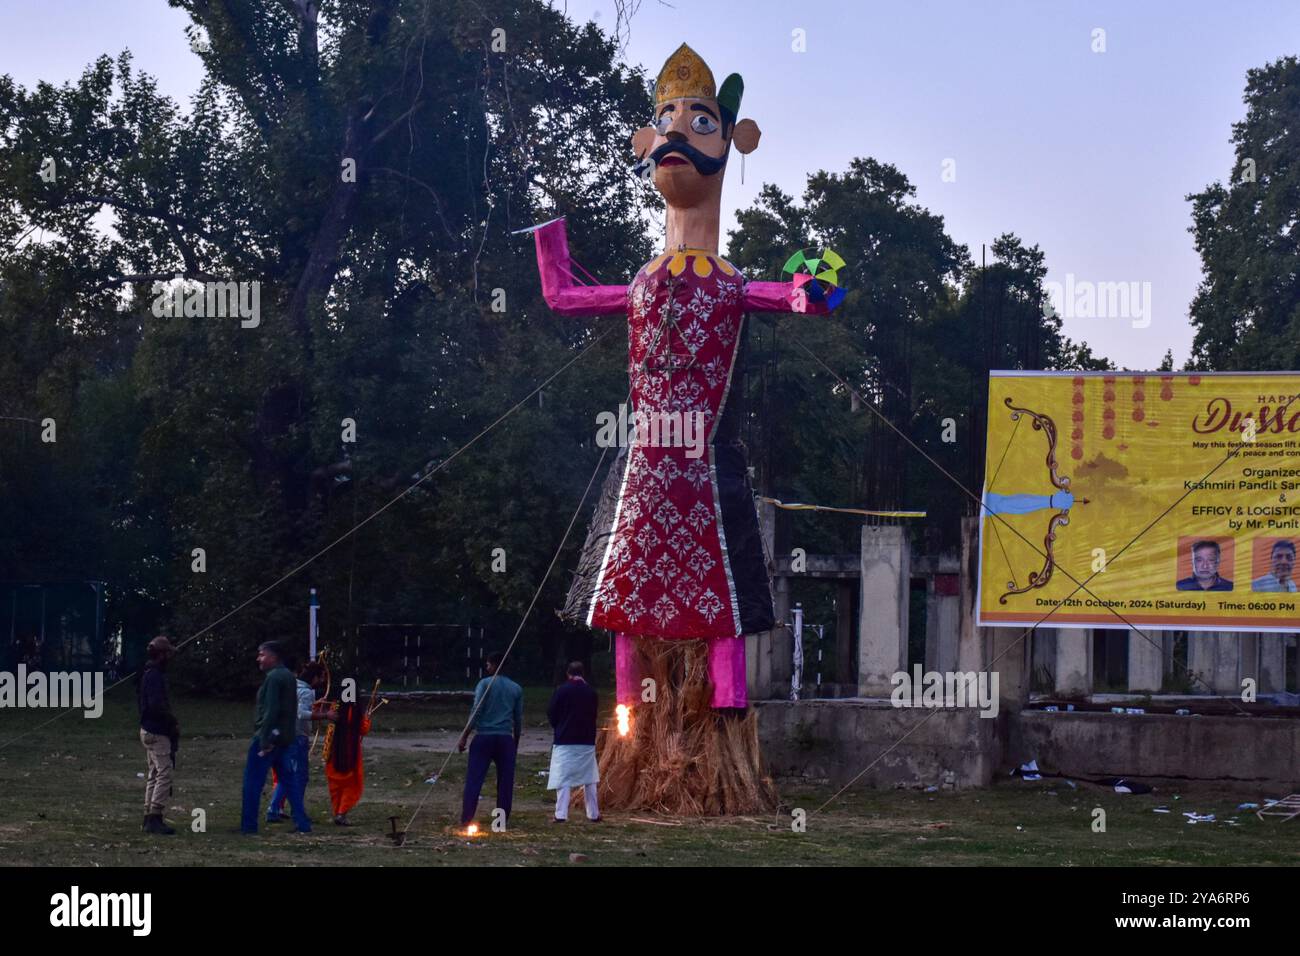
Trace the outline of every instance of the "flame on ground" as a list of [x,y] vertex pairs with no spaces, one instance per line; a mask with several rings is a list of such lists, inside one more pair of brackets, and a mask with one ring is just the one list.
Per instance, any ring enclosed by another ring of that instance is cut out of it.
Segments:
[[477,824],[470,823],[467,827],[466,832],[466,836],[473,837],[477,835],[479,831]]
[[619,736],[624,737],[628,735],[630,728],[630,716],[631,710],[628,706],[620,704],[616,708],[617,727]]

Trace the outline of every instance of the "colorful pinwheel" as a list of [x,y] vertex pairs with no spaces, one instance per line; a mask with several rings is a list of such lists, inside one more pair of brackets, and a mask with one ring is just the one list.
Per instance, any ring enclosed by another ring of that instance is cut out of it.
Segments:
[[840,305],[847,291],[838,285],[838,271],[847,264],[834,250],[824,249],[818,258],[807,257],[802,249],[795,252],[784,265],[783,272],[790,275],[794,289],[792,295],[796,297],[802,296],[806,301],[825,302],[828,312]]

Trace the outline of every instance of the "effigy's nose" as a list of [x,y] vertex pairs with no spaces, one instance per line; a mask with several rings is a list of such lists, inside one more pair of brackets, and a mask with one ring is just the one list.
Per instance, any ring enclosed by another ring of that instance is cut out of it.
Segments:
[[665,139],[674,142],[684,142],[688,140],[685,134],[677,130],[669,130],[665,135]]

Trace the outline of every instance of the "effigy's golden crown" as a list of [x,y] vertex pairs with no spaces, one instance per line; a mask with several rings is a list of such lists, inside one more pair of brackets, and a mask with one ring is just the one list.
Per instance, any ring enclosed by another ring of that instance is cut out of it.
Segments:
[[684,42],[666,61],[656,80],[655,93],[656,106],[671,100],[682,98],[694,98],[713,99],[717,98],[717,88],[711,70],[699,55]]

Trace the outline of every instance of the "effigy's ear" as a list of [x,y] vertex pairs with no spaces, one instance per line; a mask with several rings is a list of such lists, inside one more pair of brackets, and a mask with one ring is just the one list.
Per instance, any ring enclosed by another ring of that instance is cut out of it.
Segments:
[[761,135],[760,129],[752,119],[743,119],[738,122],[733,130],[732,141],[738,151],[743,154],[751,153],[757,148]]
[[638,159],[642,159],[649,153],[658,132],[652,127],[646,126],[636,131],[633,135],[631,140],[634,153]]

